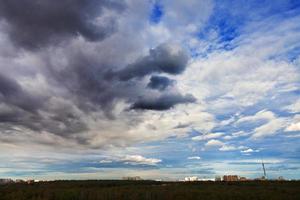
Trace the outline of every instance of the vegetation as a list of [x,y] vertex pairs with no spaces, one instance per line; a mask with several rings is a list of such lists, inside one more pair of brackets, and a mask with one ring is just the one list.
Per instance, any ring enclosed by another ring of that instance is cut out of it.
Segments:
[[42,182],[29,185],[24,183],[18,184],[0,185],[0,200],[116,200],[120,199],[125,200],[154,200],[158,199],[167,200],[190,200],[194,199],[209,200],[230,200],[234,199],[239,200],[299,200],[300,198],[300,182],[294,181],[285,182],[285,181],[236,182],[165,182],[145,181],[55,181],[51,182]]

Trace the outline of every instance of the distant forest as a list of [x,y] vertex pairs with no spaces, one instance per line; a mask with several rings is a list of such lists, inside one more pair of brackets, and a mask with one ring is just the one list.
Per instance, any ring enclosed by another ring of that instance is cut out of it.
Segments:
[[167,182],[145,181],[54,181],[52,182],[42,182],[30,184],[23,183],[19,184],[0,185],[0,200],[120,200],[192,200],[196,199],[207,200],[230,200],[234,199],[241,200],[292,200],[300,200],[300,181],[281,181],[235,182]]

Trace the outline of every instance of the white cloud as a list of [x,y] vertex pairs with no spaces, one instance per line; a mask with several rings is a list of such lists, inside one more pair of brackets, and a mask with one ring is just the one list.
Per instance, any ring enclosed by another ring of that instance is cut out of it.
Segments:
[[230,135],[226,135],[228,136],[224,136],[223,139],[226,140],[230,140],[236,138]]
[[126,155],[125,158],[122,159],[122,161],[128,164],[134,164],[132,165],[139,164],[152,165],[156,165],[162,161],[163,160],[152,158],[146,158],[140,155]]
[[277,134],[278,133],[276,132],[285,127],[286,123],[286,119],[280,118],[274,118],[267,123],[254,129],[254,133],[251,137],[254,139],[258,139]]
[[213,140],[209,140],[205,145],[206,148],[218,148],[219,151],[230,151],[241,150],[246,148],[248,147],[242,146],[236,146],[232,144],[227,144],[219,140],[211,139]]
[[252,133],[241,131],[237,131],[239,132],[235,132],[230,135],[227,135],[223,137],[223,139],[228,140],[229,140],[241,137],[250,135]]
[[221,126],[225,126],[230,124],[235,121],[235,117],[232,117],[226,120],[221,121],[220,124]]
[[[191,62],[184,76],[179,77],[180,80],[179,85],[183,91],[189,91],[195,95],[198,99],[203,100],[205,105],[209,111],[215,114],[221,114],[241,111],[248,106],[254,105],[259,101],[264,101],[283,92],[295,90],[299,75],[296,64],[283,59],[271,59],[277,55],[289,50],[287,48],[295,45],[299,39],[296,29],[299,17],[271,24],[270,19],[261,22],[256,27],[256,23],[251,29],[247,29],[243,34],[230,43],[237,48],[230,50],[219,50],[202,57],[194,58]],[[207,44],[203,44],[199,41],[196,46],[201,53]],[[283,35],[283,33],[288,31],[290,34]],[[225,125],[231,121],[223,121]],[[277,27],[280,23],[280,28]],[[255,56],[252,55],[255,51]]]
[[300,138],[300,134],[297,134],[293,135],[288,135],[285,137],[290,138]]
[[300,115],[295,115],[291,121],[290,123],[285,129],[286,132],[293,132],[300,131]]
[[232,151],[237,149],[235,146],[231,145],[224,145],[220,148],[218,149],[221,151]]
[[198,156],[192,156],[187,158],[189,160],[200,160],[202,158]]
[[292,131],[290,132],[295,131],[300,131],[300,122],[296,123],[293,123],[291,124],[287,127],[286,127],[285,131]]
[[246,136],[250,134],[248,133],[243,131],[240,131],[232,133],[233,136],[237,137]]
[[192,140],[197,141],[209,140],[210,139],[218,138],[224,135],[224,133],[220,132],[216,132],[218,133],[214,133],[202,134],[203,135],[193,137]]
[[205,147],[217,147],[225,145],[224,144],[224,143],[218,140],[212,139],[213,140],[209,140],[205,145]]
[[110,160],[102,160],[98,162],[101,164],[112,163],[114,161]]
[[[266,110],[262,110],[251,116],[243,116],[238,120],[234,123],[238,124],[246,122],[263,122],[263,124],[255,128],[254,129],[251,138],[254,139],[259,139],[277,134],[278,131],[286,126],[288,119],[281,117],[277,117],[273,112]],[[241,134],[236,134],[239,135]]]
[[300,99],[299,99],[294,103],[283,108],[286,110],[287,110],[292,113],[296,113],[300,112]]
[[271,120],[275,118],[275,116],[273,112],[266,110],[262,110],[258,112],[255,115],[242,117],[236,121],[236,125],[237,124],[250,121],[265,120],[263,119],[267,120]]
[[230,151],[239,150],[247,148],[248,147],[242,146],[237,146],[225,144],[222,144],[224,145],[220,148],[218,149],[221,151]]
[[259,150],[254,150],[250,148],[249,148],[245,150],[240,151],[242,152],[240,153],[248,153],[259,152]]

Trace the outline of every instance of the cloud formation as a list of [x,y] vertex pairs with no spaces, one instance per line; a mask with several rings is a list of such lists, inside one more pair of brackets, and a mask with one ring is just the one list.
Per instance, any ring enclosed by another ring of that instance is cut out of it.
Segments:
[[144,110],[167,110],[172,108],[178,104],[182,104],[193,103],[196,101],[195,97],[189,94],[184,96],[179,94],[177,96],[176,94],[166,95],[165,96],[164,94],[159,97],[155,99],[154,99],[150,97],[146,99],[141,99],[134,103],[131,107],[131,109]]
[[162,76],[151,76],[150,81],[147,86],[148,87],[152,89],[163,90],[164,90],[168,87],[173,85],[174,84],[174,80],[172,80],[166,77]]
[[[284,173],[291,179],[300,173],[296,169],[299,165],[299,103],[299,39],[299,9],[292,1],[260,2],[234,3],[227,1],[200,1],[196,0],[180,1],[167,0],[153,1],[128,0],[124,1],[109,0],[97,1],[63,0],[58,3],[50,0],[38,0],[10,1],[0,0],[0,153],[0,175],[6,176],[35,173],[42,177],[70,177],[72,173],[79,172],[81,177],[121,177],[125,174],[144,175],[151,178],[171,177],[177,180],[190,174],[214,177],[215,173],[223,174],[226,166],[241,175],[246,171],[254,178],[261,174],[260,170],[254,170],[251,161],[259,159],[258,154],[265,156],[266,160],[276,158],[295,164],[295,170]],[[227,163],[229,158],[235,161],[244,160],[249,157],[242,170],[238,163]],[[26,172],[29,162],[34,168]],[[198,160],[197,154],[201,154],[201,167]]]
[[1,0],[0,5],[0,18],[4,19],[7,24],[7,31],[12,41],[22,47],[29,49],[34,49],[43,47],[49,45],[57,44],[59,42],[75,37],[81,36],[90,41],[94,41],[101,40],[110,35],[115,30],[115,22],[114,18],[108,17],[105,16],[105,9],[118,12],[122,11],[124,8],[124,3],[115,1],[106,0],[102,1],[83,1],[77,0],[73,1],[67,0],[60,1],[59,4],[49,0],[42,1],[26,0],[21,2],[16,0],[9,1]]
[[218,133],[214,133],[202,134],[203,135],[193,137],[192,140],[197,141],[207,140],[212,139],[219,138],[225,134],[221,132],[216,132]]
[[146,158],[140,155],[126,155],[124,159],[122,159],[123,162],[131,164],[139,164],[152,165],[156,165],[162,161],[163,160],[152,158]]
[[14,107],[32,113],[38,109],[38,107],[42,105],[42,100],[37,97],[33,97],[31,94],[24,91],[22,87],[13,79],[9,77],[2,74],[0,74],[0,94],[1,94],[0,98],[2,103],[7,104],[5,105],[10,104]]
[[213,147],[217,147],[222,146],[225,144],[219,140],[213,139],[211,140],[209,140],[205,145],[205,147],[209,148]]
[[107,159],[100,160],[99,163],[105,165],[112,165],[118,163],[123,163],[129,165],[148,165],[153,166],[157,165],[163,161],[161,159],[151,158],[147,158],[141,155],[125,155],[121,157],[120,156],[113,158],[112,157]]
[[189,160],[200,160],[202,158],[198,156],[192,156],[187,158]]
[[185,51],[177,44],[172,44],[164,43],[153,49],[149,49],[149,55],[146,56],[139,59],[133,63],[127,66],[126,68],[119,71],[115,75],[124,81],[129,80],[133,78],[140,78],[153,73],[165,73],[173,75],[177,75],[182,73],[186,69],[188,57]]
[[300,123],[294,123],[296,124],[292,124],[286,128],[286,131],[300,131]]
[[[179,43],[171,41],[156,41],[152,46],[145,46],[144,41],[130,40],[125,36],[133,30],[124,25],[128,19],[126,17],[128,10],[144,9],[147,4],[140,4],[139,8],[132,2],[115,1],[111,0],[82,2],[65,0],[58,4],[51,1],[38,2],[33,0],[19,2],[14,1],[2,2],[0,6],[1,32],[0,39],[1,45],[11,47],[11,51],[0,55],[1,62],[0,87],[0,130],[11,134],[2,134],[0,140],[11,143],[20,143],[21,139],[29,135],[33,138],[32,143],[39,144],[63,146],[64,141],[70,145],[79,145],[88,148],[107,148],[105,144],[115,146],[132,144],[145,136],[132,128],[144,122],[144,114],[147,110],[166,111],[180,104],[194,103],[196,99],[190,94],[184,94],[172,83],[176,80],[158,79],[154,77],[165,77],[160,74],[167,74],[174,77],[183,73],[186,69],[189,58],[185,49]],[[138,31],[144,31],[144,25],[134,27]],[[149,77],[152,82],[151,86],[147,84]],[[34,9],[38,12],[27,12]],[[133,114],[136,110],[140,110],[137,114]],[[141,47],[146,50],[140,52]],[[22,135],[15,137],[17,133]]]

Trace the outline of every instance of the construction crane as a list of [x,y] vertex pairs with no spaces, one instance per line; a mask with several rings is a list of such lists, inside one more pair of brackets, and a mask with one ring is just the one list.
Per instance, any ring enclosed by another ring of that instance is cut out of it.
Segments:
[[267,176],[266,173],[265,166],[263,160],[262,161],[262,165],[264,174],[263,178],[264,177],[265,180]]

